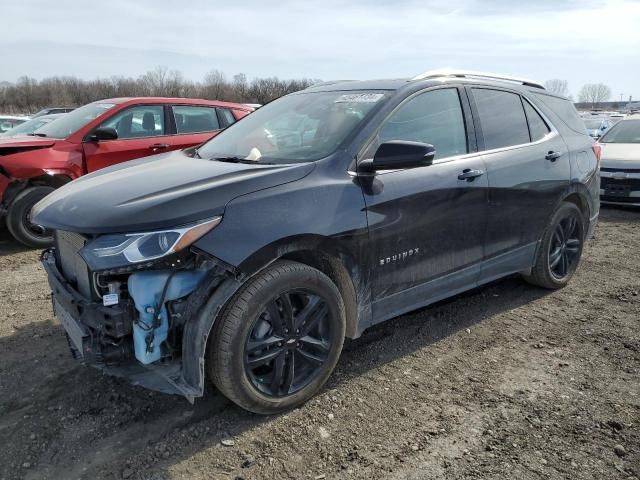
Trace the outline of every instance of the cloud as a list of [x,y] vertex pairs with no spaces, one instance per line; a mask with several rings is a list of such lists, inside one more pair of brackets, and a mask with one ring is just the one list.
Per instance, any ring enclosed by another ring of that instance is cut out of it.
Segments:
[[640,97],[640,63],[635,60],[640,49],[640,2],[620,0],[539,0],[535,2],[460,0],[399,0],[394,2],[367,0],[308,2],[282,0],[277,3],[253,0],[224,3],[197,0],[186,5],[167,0],[111,1],[92,8],[80,0],[34,0],[4,4],[0,27],[4,38],[26,39],[2,46],[2,79],[12,80],[24,74],[40,77],[67,73],[83,77],[118,75],[136,76],[160,63],[181,70],[188,78],[199,79],[210,69],[217,68],[230,74],[242,71],[250,76],[310,77],[329,79],[409,76],[425,70],[446,66],[508,73],[544,80],[550,78],[566,78],[575,94],[584,82],[604,81],[616,92]]

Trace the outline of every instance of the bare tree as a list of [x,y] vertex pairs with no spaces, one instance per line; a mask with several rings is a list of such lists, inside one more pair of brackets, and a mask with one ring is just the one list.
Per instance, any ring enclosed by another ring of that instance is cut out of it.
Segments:
[[46,78],[39,81],[33,78],[23,76],[14,83],[0,81],[0,112],[13,113],[26,113],[50,106],[80,106],[96,100],[115,97],[158,96],[205,98],[247,103],[266,103],[278,97],[307,87],[319,81],[310,79],[282,80],[276,77],[264,78],[253,78],[250,83],[244,74],[240,73],[233,76],[230,82],[223,73],[217,70],[209,71],[201,84],[184,79],[181,71],[171,70],[165,66],[159,66],[137,78],[115,76],[90,80],[84,80],[68,76]]
[[546,89],[554,93],[567,97],[569,93],[568,83],[567,80],[557,79],[551,79],[546,81],[544,85]]
[[224,73],[214,68],[205,75],[203,83],[203,93],[204,98],[215,100],[224,98],[228,84]]
[[601,102],[607,101],[611,96],[611,89],[606,85],[602,83],[595,84],[585,84],[581,89],[578,95],[579,101],[585,103],[591,103],[593,109],[595,107]]

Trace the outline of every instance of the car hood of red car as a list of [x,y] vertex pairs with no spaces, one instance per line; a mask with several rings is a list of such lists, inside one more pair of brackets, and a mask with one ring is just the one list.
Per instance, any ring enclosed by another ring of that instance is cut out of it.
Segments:
[[58,139],[33,136],[18,136],[16,137],[6,137],[4,138],[0,137],[0,151],[5,148],[9,148],[13,149],[18,148],[45,148],[54,145]]
[[32,211],[32,221],[49,228],[88,234],[119,233],[147,231],[184,225],[223,214],[227,204],[239,196],[301,179],[313,170],[314,163],[278,165],[234,163],[188,157],[182,150],[141,159],[106,168],[80,178],[56,190],[36,205]]

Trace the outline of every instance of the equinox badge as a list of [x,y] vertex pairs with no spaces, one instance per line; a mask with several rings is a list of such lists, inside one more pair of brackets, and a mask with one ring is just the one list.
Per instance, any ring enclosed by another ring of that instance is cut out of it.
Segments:
[[393,263],[399,261],[403,261],[410,257],[419,254],[419,248],[415,248],[407,251],[400,252],[389,257],[383,258],[379,260],[379,266],[383,266],[386,264]]

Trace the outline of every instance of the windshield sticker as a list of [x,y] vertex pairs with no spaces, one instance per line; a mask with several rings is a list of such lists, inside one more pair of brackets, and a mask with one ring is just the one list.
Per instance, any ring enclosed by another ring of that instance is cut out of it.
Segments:
[[348,94],[342,95],[335,100],[335,103],[372,103],[376,102],[382,98],[385,95],[381,93],[359,93],[355,94]]

